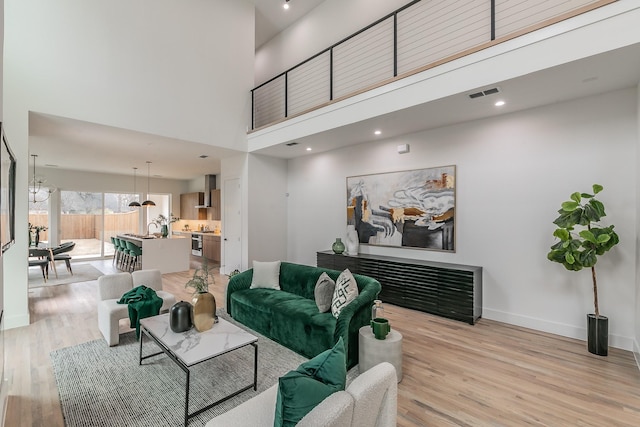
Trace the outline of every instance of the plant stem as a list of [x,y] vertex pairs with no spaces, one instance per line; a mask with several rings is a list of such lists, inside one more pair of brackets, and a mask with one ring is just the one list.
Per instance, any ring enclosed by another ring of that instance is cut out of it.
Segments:
[[596,277],[595,266],[591,266],[593,285],[594,298],[595,314],[596,318],[600,317],[599,316],[598,298],[597,289],[597,282]]

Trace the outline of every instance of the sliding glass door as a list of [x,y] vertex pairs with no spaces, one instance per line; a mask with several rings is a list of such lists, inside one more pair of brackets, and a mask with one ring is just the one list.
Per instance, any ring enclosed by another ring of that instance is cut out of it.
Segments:
[[139,208],[131,208],[127,205],[136,198],[133,194],[67,191],[62,190],[61,195],[60,224],[60,239],[61,243],[73,241],[76,245],[72,254],[75,258],[93,258],[114,255],[111,237],[118,234],[129,233],[138,233],[141,221]]
[[102,234],[105,238],[102,238],[103,250],[104,256],[112,256],[114,253],[114,248],[110,238],[120,234],[139,234],[142,213],[141,208],[129,207],[129,203],[133,201],[140,202],[137,195],[125,193],[104,193],[104,212]]
[[100,257],[102,254],[102,245],[100,239],[100,219],[102,215],[102,193],[92,192],[61,191],[60,238],[61,243],[72,241],[76,244],[72,254],[73,257]]

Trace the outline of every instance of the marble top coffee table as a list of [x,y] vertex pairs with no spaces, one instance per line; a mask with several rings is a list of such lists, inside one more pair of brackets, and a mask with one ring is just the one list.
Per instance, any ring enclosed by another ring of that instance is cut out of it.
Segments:
[[[251,388],[257,390],[257,370],[258,352],[257,337],[221,318],[209,331],[199,332],[193,328],[187,332],[176,333],[171,330],[169,324],[169,314],[167,313],[140,320],[140,352],[139,365],[144,360],[164,353],[176,363],[186,374],[185,399],[185,427],[189,419]],[[254,348],[254,379],[253,383],[193,413],[189,413],[189,403],[190,367],[243,347],[251,344]],[[157,344],[162,351],[144,356],[142,355],[143,339],[145,335]]]

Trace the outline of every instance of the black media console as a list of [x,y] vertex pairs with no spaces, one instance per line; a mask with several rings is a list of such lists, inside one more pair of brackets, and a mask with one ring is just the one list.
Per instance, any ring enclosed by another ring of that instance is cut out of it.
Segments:
[[482,267],[364,254],[352,256],[335,254],[331,251],[317,252],[317,266],[341,271],[347,268],[353,273],[369,276],[378,280],[383,285],[379,298],[384,302],[441,316],[473,324],[482,316]]

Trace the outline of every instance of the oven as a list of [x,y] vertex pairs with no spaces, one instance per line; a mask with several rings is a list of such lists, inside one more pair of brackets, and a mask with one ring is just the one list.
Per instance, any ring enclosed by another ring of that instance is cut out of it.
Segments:
[[200,234],[192,234],[191,237],[192,242],[191,251],[192,255],[197,256],[203,256],[203,236]]

